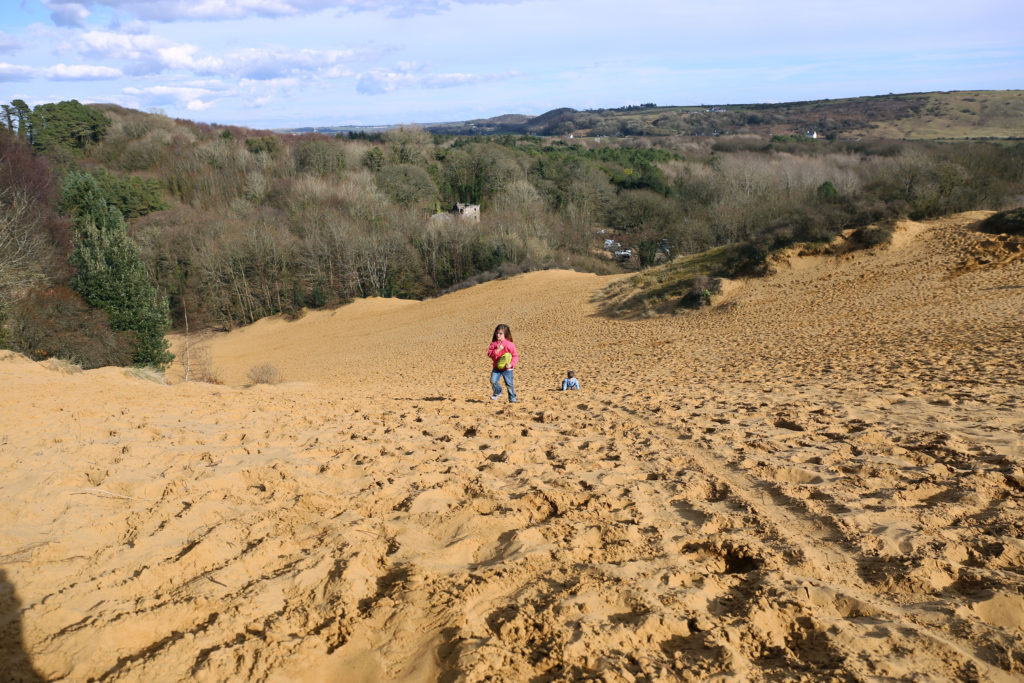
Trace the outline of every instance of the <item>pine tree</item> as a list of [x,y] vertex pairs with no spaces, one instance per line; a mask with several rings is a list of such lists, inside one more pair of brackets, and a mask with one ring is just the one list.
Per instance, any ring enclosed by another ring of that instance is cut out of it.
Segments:
[[128,233],[126,224],[119,210],[106,202],[93,176],[83,172],[70,172],[66,178],[63,190],[62,209],[72,217],[75,234],[73,250],[68,259],[77,272],[69,284],[92,306],[106,310],[113,330],[133,330],[136,336],[134,360],[135,364],[165,367],[173,360],[165,335],[170,327],[169,307],[166,297],[160,296],[150,279],[136,245]]
[[[75,100],[37,105],[30,113],[18,113],[20,120],[27,119],[30,140],[37,151],[54,151],[59,148],[81,149],[102,139],[109,128],[110,120],[102,113]],[[11,102],[16,108],[20,100]],[[21,123],[19,123],[19,136],[21,133]]]

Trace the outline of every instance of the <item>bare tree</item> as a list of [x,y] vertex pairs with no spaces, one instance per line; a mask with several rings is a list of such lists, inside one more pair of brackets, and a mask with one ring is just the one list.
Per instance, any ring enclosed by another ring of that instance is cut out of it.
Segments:
[[46,245],[41,233],[39,216],[33,211],[28,197],[21,191],[9,188],[0,191],[0,308],[5,307],[30,289],[46,280],[44,265]]

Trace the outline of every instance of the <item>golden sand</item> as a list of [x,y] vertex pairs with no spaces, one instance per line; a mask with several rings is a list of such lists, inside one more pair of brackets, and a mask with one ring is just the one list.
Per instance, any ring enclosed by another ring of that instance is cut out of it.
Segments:
[[[163,386],[111,368],[68,374],[8,353],[0,359],[0,664],[19,677],[144,681],[605,680],[1020,680],[1024,674],[1024,259],[1020,241],[972,231],[981,213],[901,226],[891,247],[837,257],[793,257],[765,279],[736,282],[708,308],[662,319],[614,320],[598,316],[594,297],[613,279],[562,271],[527,274],[423,302],[374,299],[288,321],[273,318],[233,332],[189,338],[191,378],[202,364],[225,384],[184,383],[184,339],[174,339],[179,360]],[[515,372],[519,404],[489,401],[487,343],[497,322],[509,323],[522,358]],[[280,370],[284,383],[244,387],[249,369],[266,362]],[[580,377],[580,392],[556,391],[568,368]]]

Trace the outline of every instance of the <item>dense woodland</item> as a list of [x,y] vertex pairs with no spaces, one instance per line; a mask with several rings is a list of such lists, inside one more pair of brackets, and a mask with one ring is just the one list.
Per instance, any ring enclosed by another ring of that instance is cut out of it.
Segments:
[[[604,273],[644,268],[678,256],[729,244],[728,256],[714,275],[756,275],[768,252],[793,243],[826,241],[843,229],[886,224],[899,217],[926,218],[972,209],[1004,209],[1024,204],[1024,145],[1018,142],[938,142],[811,140],[803,136],[662,136],[571,139],[530,135],[452,136],[406,127],[375,135],[290,135],[177,120],[109,105],[85,106],[73,101],[29,107],[17,100],[4,106],[0,126],[0,345],[40,358],[63,357],[87,366],[130,363],[163,366],[171,359],[162,335],[170,328],[231,328],[270,315],[333,306],[364,296],[430,297],[483,280],[533,269],[560,267]],[[458,202],[481,205],[480,221],[435,216]]]

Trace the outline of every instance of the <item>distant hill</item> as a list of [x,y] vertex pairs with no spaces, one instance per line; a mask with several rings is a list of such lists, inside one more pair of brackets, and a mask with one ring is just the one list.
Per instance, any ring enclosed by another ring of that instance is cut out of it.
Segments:
[[[612,109],[578,110],[570,108],[559,108],[534,117],[510,114],[491,118],[457,122],[419,124],[435,134],[479,135],[668,136],[672,135],[705,136],[752,134],[761,136],[814,134],[818,137],[908,139],[1024,139],[1024,90],[1000,91],[962,91],[900,94],[771,104],[732,104],[689,106],[659,106],[648,104]],[[316,128],[317,132],[380,131],[381,127],[338,126]],[[287,132],[310,132],[311,127]]]

